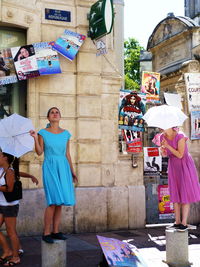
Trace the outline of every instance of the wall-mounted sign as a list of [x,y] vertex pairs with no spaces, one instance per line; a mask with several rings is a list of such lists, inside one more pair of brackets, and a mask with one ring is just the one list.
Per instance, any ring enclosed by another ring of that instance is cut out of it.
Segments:
[[71,22],[71,12],[67,11],[60,10],[50,9],[45,8],[45,19],[52,20],[60,21]]
[[97,39],[105,35],[110,33],[112,29],[114,20],[114,13],[113,4],[113,0],[98,0],[91,8],[89,18],[89,33],[92,40],[95,39]]

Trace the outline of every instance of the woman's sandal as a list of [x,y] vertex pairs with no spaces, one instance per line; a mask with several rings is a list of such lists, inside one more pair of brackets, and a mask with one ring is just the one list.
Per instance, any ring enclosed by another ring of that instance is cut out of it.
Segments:
[[17,265],[21,263],[20,261],[16,262],[9,260],[8,260],[3,263],[1,264],[4,266],[13,266]]
[[19,257],[22,257],[24,254],[24,250],[23,249],[19,249],[18,252]]
[[0,257],[0,264],[3,264],[9,260],[12,256],[8,256],[6,257],[2,258],[4,257]]

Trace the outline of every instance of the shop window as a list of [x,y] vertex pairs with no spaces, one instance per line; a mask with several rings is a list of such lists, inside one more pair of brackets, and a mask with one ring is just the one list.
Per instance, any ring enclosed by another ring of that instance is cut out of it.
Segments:
[[[26,116],[27,108],[27,82],[25,81],[20,81],[20,82],[2,85],[0,85],[0,119],[2,119],[14,113],[17,113],[21,115]],[[0,27],[0,50],[3,54],[4,49],[10,48],[12,47],[21,46],[26,44],[26,32],[22,30],[4,27]],[[10,74],[3,70],[0,70],[0,77],[3,77],[4,75],[8,75]],[[4,58],[6,61],[6,57],[4,53],[5,58]]]

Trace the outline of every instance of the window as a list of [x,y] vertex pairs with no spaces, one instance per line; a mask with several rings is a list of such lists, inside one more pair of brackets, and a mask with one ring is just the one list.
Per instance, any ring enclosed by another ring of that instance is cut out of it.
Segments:
[[[17,113],[21,115],[26,116],[27,106],[26,102],[27,96],[27,81],[20,81],[20,82],[2,85],[0,85],[0,120],[14,113]],[[26,32],[22,30],[4,27],[0,27],[0,61],[2,60],[9,65],[9,58],[10,56],[6,49],[8,48],[25,45],[26,43]],[[12,68],[8,70],[0,68],[0,77],[6,76],[11,74],[9,73],[16,71]]]

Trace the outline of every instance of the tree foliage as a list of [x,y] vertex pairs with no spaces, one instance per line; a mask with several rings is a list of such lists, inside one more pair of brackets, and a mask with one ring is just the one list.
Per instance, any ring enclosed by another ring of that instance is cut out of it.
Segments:
[[136,90],[140,88],[140,64],[139,60],[140,56],[140,51],[145,49],[139,44],[139,43],[136,39],[132,38],[128,38],[128,40],[125,40],[124,45],[124,58],[125,78],[125,88],[128,89],[132,89]]

